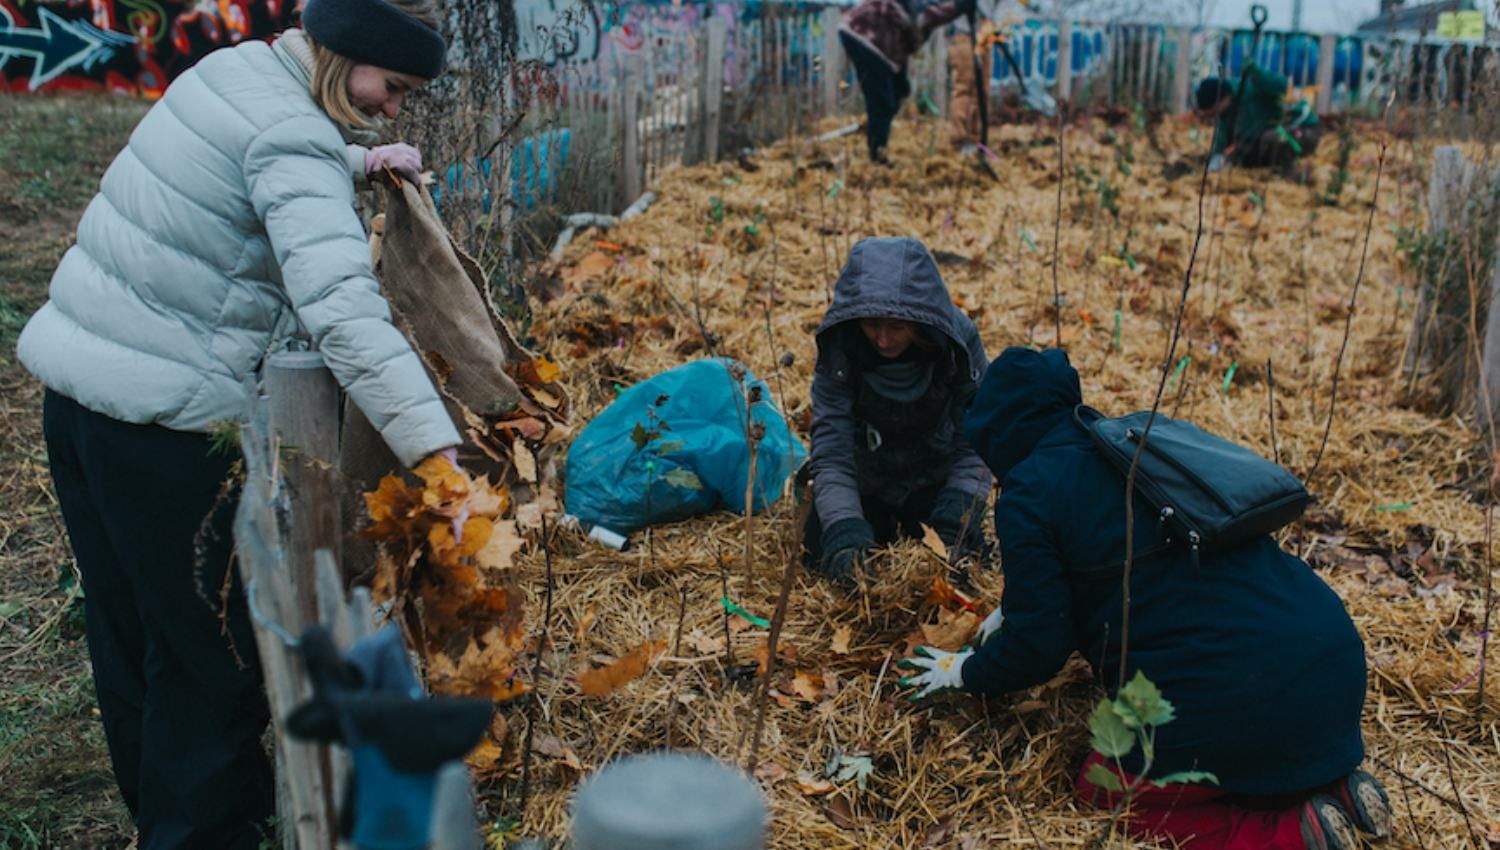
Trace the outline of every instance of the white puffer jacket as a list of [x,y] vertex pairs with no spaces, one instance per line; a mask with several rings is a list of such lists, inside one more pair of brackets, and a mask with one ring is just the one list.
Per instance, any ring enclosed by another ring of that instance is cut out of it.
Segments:
[[272,46],[256,41],[213,52],[173,82],[164,96],[145,116],[108,169],[78,228],[77,244],[65,254],[51,281],[50,299],[27,324],[17,345],[20,359],[46,386],[97,412],[125,421],[199,432],[244,418],[253,376],[268,353],[296,336],[314,341],[335,376],[401,461],[411,466],[428,453],[459,443],[459,437],[419,358],[396,328],[371,271],[369,248],[354,204],[353,170],[360,170],[361,149],[347,147],[338,127],[310,97],[310,51],[300,31],[291,31]]

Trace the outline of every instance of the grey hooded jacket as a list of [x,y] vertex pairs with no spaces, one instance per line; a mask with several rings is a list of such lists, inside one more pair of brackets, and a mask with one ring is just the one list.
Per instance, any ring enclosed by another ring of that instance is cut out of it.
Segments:
[[[810,466],[818,515],[824,530],[843,519],[863,518],[862,498],[873,498],[898,507],[914,493],[936,487],[951,487],[982,497],[989,492],[991,478],[988,469],[964,439],[961,428],[963,408],[982,378],[988,361],[975,325],[953,304],[929,251],[915,238],[866,238],[855,245],[835,286],[833,302],[816,332],[818,355],[812,386],[812,444]],[[857,364],[850,346],[861,344],[858,328],[845,324],[867,318],[896,318],[923,324],[951,343],[943,348],[952,359],[946,405],[933,430],[920,440],[882,441],[872,450],[866,424],[856,414]]]
[[79,225],[77,241],[54,272],[47,303],[28,322],[17,345],[20,359],[46,386],[95,411],[123,421],[197,432],[244,418],[252,379],[267,354],[297,337],[315,342],[336,378],[402,462],[411,465],[427,454],[459,443],[459,436],[417,355],[394,325],[371,269],[367,239],[355,209],[353,175],[363,156],[311,97],[310,51],[298,30],[270,45],[256,40],[212,52],[175,81],[147,114],[110,166]]

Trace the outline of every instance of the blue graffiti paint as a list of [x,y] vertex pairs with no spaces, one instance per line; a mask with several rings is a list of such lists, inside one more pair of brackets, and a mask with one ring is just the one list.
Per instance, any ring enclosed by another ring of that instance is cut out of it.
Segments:
[[[1047,84],[1056,83],[1060,53],[1060,35],[1055,23],[1038,20],[1027,20],[1013,25],[1009,34],[1009,47],[1024,75],[1029,79],[1038,79]],[[1105,56],[1106,42],[1104,29],[1096,27],[1080,26],[1072,30],[1070,68],[1073,79],[1088,78],[1099,71]],[[1014,76],[999,47],[992,47],[991,82],[1010,81]]]
[[17,27],[14,17],[4,6],[0,6],[0,67],[13,58],[32,60],[33,65],[29,86],[33,91],[74,68],[87,71],[92,65],[109,60],[118,48],[133,44],[134,38],[101,30],[84,21],[63,19],[47,7],[38,7],[38,28]]
[[[1265,33],[1255,58],[1256,63],[1262,67],[1286,76],[1295,84],[1301,86],[1314,85],[1317,80],[1320,52],[1319,39],[1306,34]],[[1358,88],[1363,62],[1363,45],[1360,39],[1346,36],[1338,40],[1334,52],[1333,83],[1335,87]],[[1230,38],[1221,59],[1231,76],[1238,76],[1247,63],[1253,36],[1250,31],[1236,31]]]

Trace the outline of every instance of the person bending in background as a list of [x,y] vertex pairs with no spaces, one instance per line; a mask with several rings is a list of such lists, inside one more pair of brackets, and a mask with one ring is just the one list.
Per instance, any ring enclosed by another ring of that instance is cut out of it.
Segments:
[[[1303,561],[1287,553],[1268,535],[1222,553],[1195,558],[1183,547],[1164,549],[1133,564],[1127,672],[1143,672],[1175,707],[1175,720],[1156,728],[1150,778],[1182,771],[1207,771],[1218,784],[1141,784],[1129,807],[1126,827],[1132,834],[1193,850],[1357,850],[1356,828],[1379,838],[1390,834],[1390,806],[1376,779],[1357,768],[1365,755],[1359,723],[1367,685],[1363,643],[1340,599]],[[1079,377],[1062,351],[1009,348],[990,366],[965,418],[964,432],[1002,484],[995,515],[1005,581],[1002,608],[985,620],[978,648],[951,653],[926,648],[900,665],[919,672],[901,681],[923,697],[960,687],[976,695],[997,695],[1045,683],[1078,650],[1108,687],[1119,681],[1125,501],[1121,477],[1073,418],[1081,399]],[[1123,771],[1093,752],[1078,773],[1077,794],[1083,803],[1111,809],[1121,798],[1088,779],[1089,770],[1102,764],[1128,789],[1142,769],[1139,749],[1123,760]],[[1134,508],[1135,541],[1157,540],[1157,513],[1139,497]]]
[[49,300],[27,323],[18,342],[19,359],[45,386],[43,424],[52,478],[87,597],[86,629],[97,699],[117,783],[146,850],[256,850],[275,808],[272,769],[260,742],[268,717],[245,599],[230,568],[236,498],[228,484],[238,451],[216,449],[212,431],[245,418],[256,374],[268,353],[315,343],[338,380],[402,462],[410,466],[435,453],[452,460],[460,438],[418,356],[395,327],[372,271],[370,254],[355,203],[355,185],[385,168],[417,180],[421,155],[408,145],[350,145],[397,115],[405,95],[443,71],[446,49],[431,0],[308,0],[299,30],[214,51],[176,79],[141,121],[106,173],[50,283]]
[[908,61],[936,28],[974,12],[976,0],[864,0],[845,13],[840,25],[839,39],[855,70],[864,99],[867,117],[866,136],[871,162],[889,164],[885,154],[892,122],[902,102],[912,91],[907,69]]
[[810,472],[814,496],[804,532],[806,565],[845,588],[853,587],[867,555],[877,546],[893,542],[901,532],[921,538],[923,522],[940,534],[955,565],[984,549],[982,522],[991,480],[982,460],[967,445],[960,430],[963,409],[984,374],[987,358],[975,325],[953,303],[931,256],[921,242],[911,238],[869,238],[855,244],[835,286],[833,300],[816,333],[817,359],[813,376]]
[[1267,167],[1288,168],[1299,158],[1310,156],[1316,149],[1323,135],[1316,113],[1304,99],[1288,110],[1284,104],[1289,82],[1284,76],[1271,73],[1251,62],[1239,81],[1210,77],[1200,82],[1195,96],[1198,115],[1216,122],[1210,170],[1221,170],[1230,156],[1237,165],[1254,168]]

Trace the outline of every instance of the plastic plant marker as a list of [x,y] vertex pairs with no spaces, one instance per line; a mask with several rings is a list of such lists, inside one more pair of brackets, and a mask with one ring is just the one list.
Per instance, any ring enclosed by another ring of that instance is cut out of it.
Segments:
[[720,602],[725,609],[732,614],[739,616],[748,622],[760,628],[769,628],[771,624],[768,620],[757,616],[742,607],[727,597],[721,597]]
[[1255,205],[1264,209],[1265,204],[1263,199],[1254,191],[1249,191],[1249,200]]
[[1122,333],[1122,312],[1118,309],[1114,311],[1114,332],[1113,334],[1114,346],[1117,351],[1122,350],[1122,343],[1121,339]]
[[1040,252],[1032,237],[1027,230],[1023,227],[1020,232],[1023,241],[1031,251],[1033,254],[1040,254]]
[[1395,503],[1374,506],[1374,512],[1400,512],[1409,510],[1414,507],[1414,503],[1407,502]]
[[1171,379],[1170,390],[1175,390],[1178,380],[1192,360],[1191,355],[1186,355],[1178,363],[1175,368]]
[[1227,371],[1222,386],[1222,393],[1227,394],[1234,376],[1238,368],[1238,362],[1233,361]]
[[1303,153],[1303,149],[1299,142],[1298,142],[1285,127],[1277,127],[1278,136],[1284,140],[1293,150],[1297,154]]

